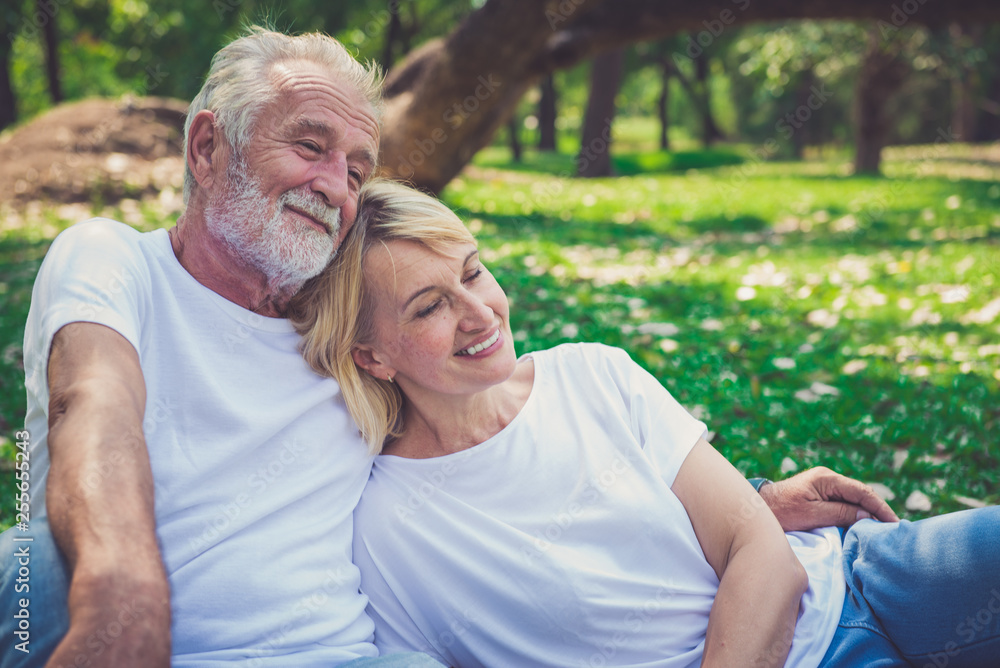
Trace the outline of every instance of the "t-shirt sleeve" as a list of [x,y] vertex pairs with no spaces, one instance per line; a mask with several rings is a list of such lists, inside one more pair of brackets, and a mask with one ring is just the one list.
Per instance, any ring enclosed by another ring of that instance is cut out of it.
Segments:
[[610,349],[618,370],[616,374],[621,384],[629,412],[633,432],[639,441],[644,453],[667,485],[672,485],[682,464],[699,439],[708,434],[706,425],[692,416],[654,376],[633,361],[626,352],[618,349]]
[[[449,661],[440,655],[418,628],[399,599],[380,572],[364,538],[356,530],[354,541],[354,560],[362,574],[362,590],[369,598],[367,610],[375,625],[375,644],[382,656],[400,652],[423,652],[445,665],[449,665]],[[394,555],[398,559],[405,559],[405,555]]]
[[90,322],[107,326],[120,334],[140,352],[140,332],[144,304],[140,296],[149,279],[149,272],[138,246],[139,233],[126,225],[105,219],[94,219],[76,225],[61,233],[51,245],[36,277],[25,335],[25,353],[40,361],[36,371],[45,377],[49,350],[53,337],[63,326],[75,322]]

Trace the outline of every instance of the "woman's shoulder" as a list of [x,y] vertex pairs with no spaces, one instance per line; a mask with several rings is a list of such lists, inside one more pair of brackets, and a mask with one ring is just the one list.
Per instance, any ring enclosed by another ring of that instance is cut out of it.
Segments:
[[525,354],[522,358],[538,358],[547,360],[558,359],[577,359],[594,361],[599,360],[608,360],[619,361],[630,359],[629,355],[624,349],[597,342],[571,342],[558,345],[548,349]]

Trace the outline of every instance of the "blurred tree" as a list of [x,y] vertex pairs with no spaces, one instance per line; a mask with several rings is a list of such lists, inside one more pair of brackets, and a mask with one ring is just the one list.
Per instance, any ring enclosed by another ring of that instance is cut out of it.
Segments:
[[549,73],[543,77],[540,86],[540,95],[537,112],[539,133],[538,144],[538,149],[542,151],[555,151],[557,147],[556,142],[557,95],[553,73]]
[[594,58],[592,66],[588,102],[583,124],[580,153],[577,158],[577,176],[586,177],[600,177],[612,175],[610,151],[612,141],[611,129],[616,110],[615,99],[620,88],[624,70],[625,53],[622,48],[600,54]]
[[50,0],[36,0],[35,17],[42,17],[42,34],[44,39],[46,71],[47,76],[49,93],[53,104],[58,104],[64,100],[60,77],[59,54],[59,39],[56,22],[54,3]]
[[518,163],[522,162],[522,145],[520,139],[520,130],[521,122],[515,113],[510,118],[507,124],[508,139],[513,163]]
[[20,7],[17,3],[5,4],[0,9],[0,130],[14,123],[17,118],[17,106],[10,75],[12,46],[19,23],[22,19]]
[[738,130],[745,136],[760,140],[769,139],[776,141],[780,152],[802,158],[807,146],[847,139],[845,121],[849,116],[854,79],[866,44],[864,29],[852,22],[821,22],[808,20],[777,25],[762,25],[745,28],[728,55],[730,66],[741,75],[734,83],[733,92],[738,107],[748,111],[738,119]]
[[[687,48],[673,51],[670,60],[665,62],[664,66],[669,69],[669,76],[676,77],[682,85],[699,116],[702,144],[707,148],[724,137],[716,122],[712,111],[711,92],[709,81],[709,74],[712,60],[717,49],[726,45],[716,40],[704,48],[696,44],[691,35],[681,34],[681,42],[687,42],[688,48],[691,44],[698,46],[697,52]],[[669,78],[665,73],[664,88],[669,85]],[[682,51],[686,57],[681,56]]]
[[887,35],[881,26],[873,26],[868,30],[866,51],[857,80],[854,101],[855,147],[854,172],[860,174],[880,172],[881,151],[888,143],[894,118],[889,112],[888,104],[890,99],[900,88],[910,72],[913,53],[925,39],[923,34],[908,30],[903,30]]
[[972,141],[977,135],[978,99],[981,95],[981,80],[979,74],[980,58],[985,55],[981,47],[984,30],[984,25],[967,25],[956,22],[949,25],[949,55],[952,90],[952,132],[959,141]]
[[[685,33],[676,36],[636,45],[634,51],[637,55],[639,68],[650,67],[654,68],[659,89],[655,104],[657,121],[659,125],[658,144],[661,150],[669,150],[670,146],[669,136],[671,99],[670,90],[672,81],[681,82],[681,77],[678,73],[678,69],[685,60],[682,56],[689,36]],[[686,93],[690,95],[690,83],[685,80],[682,84]],[[705,123],[703,115],[700,120],[704,131]],[[691,105],[697,108],[697,103]],[[714,120],[710,122],[714,125]]]

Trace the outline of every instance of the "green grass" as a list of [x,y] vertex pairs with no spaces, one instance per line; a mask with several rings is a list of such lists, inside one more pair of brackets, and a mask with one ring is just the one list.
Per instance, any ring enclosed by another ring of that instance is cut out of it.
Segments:
[[[519,353],[576,340],[600,341],[625,348],[713,430],[714,444],[744,472],[775,478],[821,463],[856,478],[889,486],[901,515],[913,517],[965,508],[964,497],[992,504],[1000,502],[1000,314],[1000,187],[995,182],[923,169],[920,150],[885,166],[892,178],[849,177],[842,162],[773,163],[759,161],[746,146],[703,152],[623,152],[614,160],[620,179],[573,180],[573,155],[527,153],[524,164],[510,165],[504,148],[488,148],[442,195],[461,212],[481,242],[483,255],[509,293]],[[58,230],[82,216],[79,211],[41,210],[7,222],[0,236],[0,446],[9,460],[14,432],[23,423],[24,395],[20,350],[31,282],[47,244]],[[106,212],[146,229],[173,220],[151,204]],[[904,501],[915,491],[929,496],[932,512],[904,512]],[[0,469],[0,496],[13,497],[13,470]],[[0,526],[10,525],[12,503],[0,506]]]

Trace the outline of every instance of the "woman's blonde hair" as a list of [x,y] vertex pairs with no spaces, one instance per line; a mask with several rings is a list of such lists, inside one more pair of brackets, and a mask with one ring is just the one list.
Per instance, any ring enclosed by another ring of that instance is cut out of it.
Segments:
[[333,262],[320,274],[309,281],[291,302],[289,316],[303,338],[302,355],[316,372],[337,379],[348,408],[373,454],[380,452],[387,439],[396,438],[402,434],[402,416],[403,396],[397,385],[382,379],[376,379],[355,364],[351,351],[359,344],[372,342],[374,335],[375,296],[364,275],[364,258],[372,248],[392,241],[401,240],[419,243],[438,253],[447,254],[450,246],[462,243],[475,243],[475,239],[455,213],[436,199],[407,186],[385,179],[373,179],[364,186],[360,195],[356,220]]

